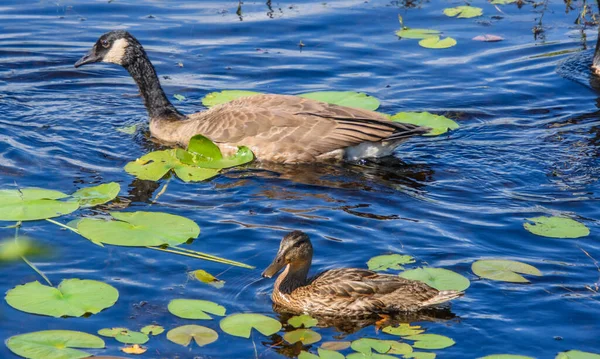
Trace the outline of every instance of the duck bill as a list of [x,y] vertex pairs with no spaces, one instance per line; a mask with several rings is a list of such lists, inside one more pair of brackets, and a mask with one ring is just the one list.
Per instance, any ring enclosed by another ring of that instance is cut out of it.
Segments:
[[269,278],[271,278],[284,268],[286,264],[284,260],[278,261],[279,256],[278,258],[277,256],[272,263],[262,272],[262,277]]
[[97,62],[101,60],[101,58],[96,55],[94,50],[96,49],[92,48],[89,52],[80,59],[74,64],[74,67],[77,68],[84,65]]

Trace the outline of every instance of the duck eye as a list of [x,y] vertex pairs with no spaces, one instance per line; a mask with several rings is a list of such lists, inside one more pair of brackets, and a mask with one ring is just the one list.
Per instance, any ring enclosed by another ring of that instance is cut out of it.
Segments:
[[104,39],[100,41],[102,42],[101,43],[104,48],[108,48],[110,44],[108,40]]

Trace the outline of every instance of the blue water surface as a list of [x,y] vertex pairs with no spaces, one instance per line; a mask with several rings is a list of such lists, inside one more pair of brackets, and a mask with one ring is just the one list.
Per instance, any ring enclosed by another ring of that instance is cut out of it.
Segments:
[[[65,278],[96,279],[117,287],[121,296],[114,307],[86,318],[53,318],[26,314],[0,303],[0,338],[38,330],[65,329],[94,333],[105,326],[138,329],[153,322],[170,329],[183,324],[205,325],[220,331],[221,339],[205,347],[183,347],[168,341],[164,335],[151,339],[142,358],[279,358],[297,355],[302,347],[282,342],[280,335],[265,337],[255,332],[251,340],[228,336],[218,329],[218,321],[191,321],[168,314],[167,303],[174,298],[210,299],[224,305],[229,313],[255,312],[277,317],[270,306],[273,281],[259,277],[272,258],[284,233],[297,228],[310,234],[315,248],[314,272],[335,267],[364,267],[371,256],[393,252],[415,256],[415,266],[443,267],[467,276],[473,282],[464,297],[452,303],[453,319],[415,322],[429,333],[445,335],[457,341],[454,346],[436,352],[439,358],[476,358],[495,353],[511,353],[553,359],[557,352],[574,349],[600,353],[599,241],[600,96],[587,85],[561,77],[555,67],[570,54],[594,46],[597,30],[574,24],[583,3],[553,1],[535,7],[531,4],[496,6],[477,0],[470,5],[483,7],[484,16],[472,19],[448,18],[442,9],[465,4],[456,1],[314,0],[288,2],[71,0],[41,1],[3,0],[0,4],[0,188],[45,187],[69,193],[86,186],[115,181],[121,185],[120,202],[131,202],[126,210],[162,211],[191,218],[203,229],[199,238],[187,247],[255,265],[255,271],[139,248],[101,247],[45,221],[26,222],[20,232],[56,249],[55,257],[33,261],[55,285]],[[142,42],[157,69],[166,92],[178,108],[187,113],[202,110],[201,98],[212,90],[239,89],[286,94],[325,90],[364,91],[382,100],[381,112],[429,111],[455,118],[461,128],[446,135],[411,139],[397,150],[397,160],[377,163],[270,167],[260,163],[228,172],[204,183],[187,183],[168,177],[157,183],[137,180],[123,170],[125,164],[160,146],[147,135],[147,115],[128,72],[116,65],[98,64],[75,69],[73,65],[105,31],[126,28]],[[471,263],[482,258],[502,258],[527,262],[545,274],[526,285],[479,280],[470,270]],[[589,226],[592,235],[578,240],[540,238],[523,229],[526,217],[563,214]],[[442,50],[422,49],[415,40],[397,38],[398,14],[409,27],[437,29],[457,40],[457,46]],[[0,291],[41,278],[23,262],[1,267]],[[370,326],[353,333],[340,333],[334,328],[317,328],[325,341],[366,337],[396,339]],[[219,290],[188,278],[188,271],[203,269],[227,281]],[[107,348],[93,354],[123,356],[120,342],[106,338]],[[505,38],[495,43],[473,41],[472,37],[489,33]],[[57,219],[62,222],[98,212],[87,210]],[[116,130],[133,124],[141,128],[134,136]],[[0,358],[17,357],[0,344]],[[0,229],[0,237],[11,238],[15,229]],[[153,203],[153,199],[166,183],[168,189]],[[173,100],[174,93],[187,97],[184,101]],[[543,32],[534,35],[533,28],[542,26]],[[315,352],[318,343],[303,348]]]

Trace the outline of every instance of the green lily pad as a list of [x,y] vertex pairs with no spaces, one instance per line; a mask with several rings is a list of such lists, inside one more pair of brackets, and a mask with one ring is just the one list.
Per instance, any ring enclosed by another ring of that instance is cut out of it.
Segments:
[[442,39],[438,36],[436,37],[428,37],[423,39],[419,41],[419,45],[425,48],[436,49],[443,49],[452,47],[456,45],[457,43],[455,39],[450,37],[446,37]]
[[218,333],[212,329],[203,326],[193,325],[184,325],[170,330],[167,334],[167,339],[175,343],[186,347],[190,344],[192,339],[195,341],[198,346],[202,347],[211,343],[218,339]]
[[528,283],[529,281],[518,273],[536,276],[542,276],[542,273],[536,268],[528,264],[520,262],[508,260],[478,260],[472,264],[472,271],[480,277],[498,281],[502,281],[520,283]]
[[419,326],[412,326],[407,323],[402,323],[397,326],[388,326],[382,329],[383,332],[388,334],[400,336],[408,336],[420,334],[425,331]]
[[534,223],[525,223],[524,227],[527,231],[540,236],[554,238],[578,238],[588,236],[590,233],[589,229],[583,224],[572,219],[561,217],[548,217],[543,216],[539,217],[531,218],[526,219]]
[[455,122],[443,116],[433,114],[426,112],[401,112],[392,116],[391,120],[396,122],[407,123],[428,127],[432,129],[432,130],[424,136],[436,136],[445,133],[450,130],[459,128],[459,125]]
[[98,331],[98,334],[102,336],[114,338],[118,341],[125,344],[142,344],[146,343],[149,339],[148,335],[145,333],[130,330],[126,328],[118,327],[113,328],[105,328]]
[[412,345],[414,348],[425,349],[443,349],[451,346],[455,344],[455,341],[448,337],[442,335],[432,334],[420,334],[404,337],[402,339],[410,340],[416,342]]
[[422,39],[430,37],[437,37],[440,35],[440,31],[437,30],[412,28],[405,28],[396,32],[396,35],[402,38],[413,39]]
[[213,92],[206,95],[202,100],[202,104],[207,107],[211,107],[217,105],[229,102],[239,98],[252,96],[262,93],[252,91],[238,90],[225,90],[218,92]]
[[151,335],[155,336],[160,334],[164,332],[164,327],[157,325],[148,325],[144,327],[139,331],[147,335]]
[[384,354],[372,353],[368,354],[360,353],[352,353],[348,355],[347,354],[346,359],[397,359],[397,357],[389,355]]
[[31,221],[52,218],[71,213],[79,208],[79,203],[75,201],[59,201],[59,199],[70,197],[62,192],[35,188],[25,188],[18,190],[0,190],[0,221]]
[[390,344],[390,350],[386,353],[389,354],[400,354],[404,355],[409,354],[413,352],[413,348],[409,345],[405,343],[400,342],[391,340],[386,341]]
[[77,359],[90,357],[92,354],[73,348],[90,349],[100,349],[105,347],[104,341],[100,338],[96,336],[82,332],[65,330],[47,330],[17,335],[9,338],[6,342],[7,347],[15,354],[25,358],[34,359]]
[[198,280],[209,285],[219,289],[223,287],[225,283],[225,281],[221,280],[218,279],[211,274],[203,270],[196,270],[192,272],[191,271],[192,276]]
[[283,337],[285,341],[291,344],[295,343],[300,342],[304,345],[309,345],[317,342],[321,340],[321,335],[318,333],[310,329],[298,329],[285,333]]
[[436,354],[435,353],[425,352],[417,352],[413,351],[412,353],[404,355],[404,358],[421,359],[434,359],[436,358]]
[[180,94],[175,94],[173,97],[179,101],[183,101],[186,100],[186,97]]
[[251,330],[254,329],[266,336],[272,335],[280,330],[282,326],[279,321],[270,317],[264,315],[251,313],[240,313],[231,315],[225,318],[220,321],[220,328],[228,334],[239,337],[250,338]]
[[392,254],[388,255],[381,255],[373,257],[367,262],[368,268],[369,270],[378,271],[384,271],[389,269],[393,269],[400,270],[404,269],[402,265],[405,264],[409,264],[415,262],[414,258],[408,255]]
[[[320,359],[320,357],[319,356],[309,352],[302,350],[298,356],[298,359]],[[342,358],[343,359],[343,355]]]
[[321,348],[326,350],[335,351],[345,350],[351,346],[351,342],[347,341],[327,341],[329,342],[324,342],[321,344]]
[[116,198],[120,190],[120,184],[113,182],[105,184],[102,184],[98,186],[92,187],[83,188],[78,190],[71,196],[76,199],[79,203],[82,208],[91,207],[109,202]]
[[470,281],[465,277],[455,272],[441,268],[435,268],[425,267],[405,271],[399,274],[399,276],[408,279],[420,281],[425,283],[431,287],[441,291],[448,290],[465,291],[470,285]]
[[444,9],[444,14],[448,16],[453,17],[457,16],[459,18],[471,18],[481,16],[483,15],[483,9],[478,7],[466,6],[459,6],[457,7]]
[[79,317],[87,313],[95,314],[103,310],[112,306],[117,300],[119,295],[117,290],[113,287],[105,283],[92,280],[66,279],[61,282],[57,288],[43,285],[37,281],[17,286],[7,292],[5,299],[10,306],[16,309],[24,312],[55,317],[70,316]]
[[209,320],[213,319],[208,313],[219,316],[224,316],[226,312],[225,307],[213,302],[204,300],[184,299],[174,299],[169,302],[168,309],[170,313],[181,318],[188,319],[198,319]]
[[201,230],[196,223],[184,217],[158,212],[140,212],[108,212],[115,220],[108,220],[85,218],[78,223],[77,228],[80,234],[93,242],[124,246],[158,246],[166,244],[171,246],[181,244],[192,238],[197,238]]
[[510,354],[492,354],[494,355],[490,355],[483,357],[477,358],[480,359],[535,359],[535,358],[527,356],[516,355]]
[[374,111],[380,106],[380,101],[376,98],[363,93],[348,91],[322,91],[318,92],[314,92],[301,94],[297,96],[337,105],[364,109]]
[[514,3],[515,3],[519,0],[492,0],[491,3],[491,4],[498,5],[504,5]]
[[600,354],[597,354],[589,352],[585,352],[577,350],[568,350],[570,351],[562,352],[558,353],[555,359],[600,359]]
[[129,331],[129,329],[121,327],[116,327],[112,328],[105,328],[98,330],[98,334],[102,336],[113,338],[114,338],[120,333],[125,331]]
[[304,325],[304,328],[309,328],[314,326],[318,324],[318,320],[314,318],[309,315],[300,315],[298,316],[294,316],[289,319],[288,320],[288,324],[289,324],[295,328],[299,328]]
[[321,348],[317,349],[319,356],[320,359],[345,359],[344,355],[338,352],[333,350],[329,350]]
[[203,168],[218,169],[228,168],[248,163],[254,159],[254,155],[248,147],[240,146],[236,154],[227,158],[223,157],[219,147],[207,138],[201,135],[196,135],[190,139],[187,151],[177,151],[177,156],[182,163]]
[[134,161],[128,163],[125,167],[125,171],[143,180],[157,181],[164,177],[169,171],[173,170],[179,178],[186,182],[195,181],[202,181],[213,177],[217,175],[219,170],[215,169],[194,167],[184,163],[177,157],[177,150],[171,148],[170,150],[156,151],[149,153]]
[[354,350],[360,353],[366,354],[370,354],[374,351],[384,354],[390,351],[391,347],[390,341],[381,340],[369,338],[362,338],[352,342],[351,347]]

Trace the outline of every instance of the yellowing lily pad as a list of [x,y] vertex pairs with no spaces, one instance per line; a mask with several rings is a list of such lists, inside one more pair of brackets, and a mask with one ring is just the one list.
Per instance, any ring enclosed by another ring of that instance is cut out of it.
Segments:
[[222,306],[213,302],[204,300],[184,299],[175,299],[170,301],[168,308],[169,312],[172,314],[185,319],[197,319],[210,320],[213,318],[208,313],[219,316],[224,316],[227,310]]
[[9,338],[6,342],[7,347],[15,354],[25,358],[34,359],[77,359],[90,357],[93,354],[74,348],[87,349],[100,349],[105,347],[104,341],[99,337],[86,333],[76,331],[62,330],[47,330],[18,335]]
[[177,344],[184,346],[188,346],[191,342],[192,338],[198,346],[202,347],[211,343],[218,339],[218,333],[212,329],[203,326],[193,325],[184,325],[170,330],[167,334],[167,339]]
[[117,300],[119,295],[117,290],[113,287],[105,283],[92,280],[66,279],[61,282],[57,288],[43,285],[37,281],[18,286],[8,291],[5,298],[6,302],[12,307],[23,312],[56,317],[68,316],[79,317],[87,313],[95,314],[103,310],[112,306]]
[[415,262],[414,258],[408,255],[392,254],[388,255],[382,255],[376,256],[371,258],[367,263],[369,270],[378,271],[384,271],[389,269],[393,269],[400,270],[404,269],[402,265],[407,264],[413,263]]
[[408,123],[431,128],[432,130],[424,136],[436,136],[445,133],[449,130],[457,129],[459,126],[456,122],[443,116],[433,114],[426,112],[400,112],[391,117],[392,121],[403,123]]
[[589,229],[583,224],[572,219],[561,217],[543,217],[528,218],[527,220],[534,223],[525,223],[523,228],[532,233],[541,236],[553,238],[578,238],[588,236],[590,233]]
[[402,38],[413,39],[422,39],[430,37],[437,37],[440,35],[440,31],[437,30],[412,28],[405,28],[396,32],[396,35]]
[[329,342],[324,342],[321,344],[321,348],[332,351],[338,351],[346,349],[350,347],[351,346],[351,342],[347,341],[327,341]]
[[396,326],[388,326],[382,329],[383,332],[388,334],[400,336],[408,336],[420,334],[425,331],[419,326],[413,326],[407,323],[402,323]]
[[309,328],[314,326],[318,324],[318,320],[314,318],[309,315],[300,315],[298,316],[294,316],[289,319],[288,320],[288,324],[289,324],[295,328],[299,328],[304,325],[304,328]]
[[73,193],[72,197],[76,199],[79,203],[82,208],[91,207],[109,202],[116,198],[120,190],[120,184],[113,182],[105,184],[102,184],[98,186],[82,188]]
[[0,221],[31,221],[52,218],[71,213],[79,208],[79,203],[75,201],[59,201],[62,199],[70,197],[62,192],[35,188],[25,188],[18,190],[0,190]]
[[224,90],[219,92],[213,92],[206,95],[202,100],[202,104],[207,107],[211,107],[232,101],[239,98],[252,96],[262,93],[252,91],[238,90]]
[[[145,353],[147,350],[147,348],[139,345],[140,344],[133,344],[133,345],[120,348],[120,350],[127,354],[131,354],[138,355]],[[118,359],[120,358],[112,357],[105,357],[103,358],[110,359]],[[97,359],[102,359],[101,357],[97,357],[95,356],[92,358]]]
[[38,245],[33,241],[26,237],[20,236],[18,241],[16,241],[12,238],[5,240],[0,241],[0,265],[3,262],[10,262],[14,261],[21,260],[21,257],[25,256],[29,257],[42,255],[48,252],[48,249]]
[[285,333],[283,337],[285,341],[291,344],[295,343],[300,342],[304,345],[309,345],[317,342],[321,340],[321,335],[318,333],[310,329],[298,329]]
[[151,335],[155,336],[160,334],[164,332],[164,327],[157,325],[148,325],[144,327],[139,331],[147,335]]
[[281,323],[277,320],[261,314],[248,313],[232,314],[220,321],[220,328],[228,334],[240,337],[249,338],[252,329],[259,331],[262,335],[268,336],[278,332],[282,328]]
[[92,242],[124,246],[158,246],[166,244],[171,246],[184,243],[191,238],[197,238],[201,230],[196,223],[184,217],[160,212],[109,212],[115,220],[108,220],[89,218],[85,218],[78,222],[77,227],[80,234]]
[[478,7],[466,6],[459,6],[457,7],[444,9],[444,14],[448,16],[453,17],[457,16],[459,18],[471,18],[481,16],[483,13],[483,9]]
[[558,353],[555,359],[600,359],[600,354],[597,354],[589,352],[585,352],[577,350],[571,350],[567,351]]
[[457,43],[455,39],[450,37],[446,37],[442,39],[438,36],[436,37],[428,37],[423,39],[419,41],[419,45],[426,48],[435,49],[443,49],[452,47],[456,45]]
[[203,270],[196,270],[191,273],[193,277],[200,281],[216,288],[219,289],[223,287],[225,283],[225,281],[221,280],[218,279],[209,273]]
[[478,260],[472,264],[472,271],[480,277],[500,281],[520,283],[528,283],[529,281],[518,273],[536,276],[542,276],[542,273],[536,268],[528,264],[520,262],[508,260]]
[[442,335],[432,334],[420,334],[416,335],[404,337],[402,338],[404,339],[416,342],[412,345],[414,348],[425,349],[443,349],[451,346],[455,344],[455,341],[448,337]]
[[447,290],[465,291],[470,285],[470,281],[465,277],[455,272],[441,268],[435,268],[425,267],[405,271],[399,274],[403,278],[420,281],[425,283],[431,287],[441,291]]
[[337,105],[364,109],[374,111],[380,106],[380,101],[376,98],[363,93],[348,91],[322,91],[318,92],[312,92],[298,95],[298,96]]

